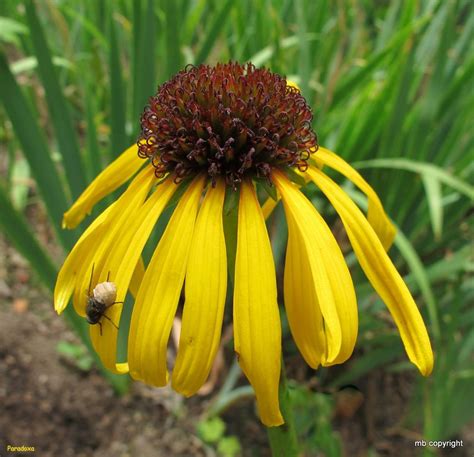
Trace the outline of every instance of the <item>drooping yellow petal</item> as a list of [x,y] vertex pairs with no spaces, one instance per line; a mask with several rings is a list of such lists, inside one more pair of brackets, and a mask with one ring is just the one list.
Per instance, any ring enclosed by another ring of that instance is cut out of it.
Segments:
[[95,219],[83,233],[65,260],[58,274],[54,292],[54,306],[57,313],[61,314],[67,306],[76,285],[77,273],[83,264],[87,254],[94,250],[105,228],[105,222],[109,213],[114,205],[112,204]]
[[[293,336],[308,363],[316,365],[320,352],[318,334],[314,333],[319,324],[318,315],[311,307],[320,307],[323,318],[326,337],[326,353],[321,361],[324,366],[341,363],[349,358],[355,345],[358,327],[357,318],[357,307],[353,283],[342,253],[327,224],[310,202],[287,177],[276,170],[272,177],[282,197],[289,228],[290,245],[284,275],[290,275],[285,281],[285,304],[288,308],[291,329],[298,333]],[[303,316],[313,316],[314,322],[303,323],[298,321]],[[302,271],[300,275],[294,270],[299,258]],[[299,301],[301,294],[313,289]],[[292,278],[297,282],[289,287]],[[299,294],[295,291],[299,287],[303,291]],[[317,298],[312,302],[311,297]]]
[[298,228],[294,226],[293,216],[286,219],[290,227],[287,247],[284,277],[284,288],[285,306],[292,334],[296,344],[308,365],[315,369],[325,360],[326,348],[326,338],[324,332],[324,323],[316,290],[313,284],[313,277],[304,246],[298,239]]
[[[117,200],[108,214],[105,223],[106,229],[102,231],[101,236],[95,237],[93,249],[85,252],[82,260],[82,264],[77,272],[77,282],[74,293],[73,299],[73,303],[77,313],[81,315],[85,315],[86,300],[87,294],[90,294],[89,283],[92,289],[100,282],[106,281],[108,272],[103,270],[103,266],[106,259],[111,251],[124,226],[129,223],[130,217],[134,212],[143,202],[151,187],[156,181],[152,167],[147,167],[139,173],[119,199]],[[103,328],[109,327],[114,328],[105,318],[106,323]]]
[[386,304],[396,323],[409,358],[418,368],[425,377],[431,373],[433,365],[433,356],[430,341],[423,320],[415,303],[407,287],[388,256],[376,234],[359,209],[338,185],[323,173],[316,169],[311,169],[307,171],[315,183],[325,194],[340,216],[359,262],[372,285]]
[[[121,302],[125,301],[127,292],[131,285],[132,276],[141,262],[140,258],[143,249],[158,218],[176,189],[176,185],[173,181],[168,179],[157,187],[155,191],[142,206],[138,207],[135,212],[123,220],[122,228],[110,245],[102,265],[100,277],[108,277],[110,281],[115,283],[117,290],[116,302]],[[116,371],[121,372],[128,371],[127,365],[116,363],[117,343],[118,333],[112,325],[102,324],[102,334],[99,326],[91,326],[91,336],[94,347],[106,367],[115,366]],[[107,317],[118,326],[123,306],[121,303],[117,303],[108,309]]]
[[[116,241],[120,239],[122,233],[139,206],[143,203],[151,187],[156,181],[152,167],[147,167],[133,181],[111,210],[107,217],[107,229],[103,231],[96,248],[88,256],[78,275],[78,280],[74,296],[74,307],[80,313],[85,312],[87,297],[97,284],[107,281],[115,282],[110,271],[104,268],[106,261],[113,251]],[[90,326],[89,330],[93,346],[105,367],[111,371],[119,373],[124,372],[116,366],[116,342],[123,304],[118,302],[108,308],[98,324]],[[123,301],[117,296],[116,301]],[[136,260],[132,267],[136,266]]]
[[202,192],[204,181],[203,177],[197,177],[192,183],[180,200],[154,253],[146,271],[138,293],[132,315],[129,337],[128,356],[131,376],[148,384],[156,386],[165,386],[168,378],[166,359],[167,345],[183,283],[193,234],[196,216]]
[[138,157],[138,149],[137,145],[133,145],[125,151],[114,161],[103,170],[92,182],[79,197],[68,211],[64,214],[63,221],[63,228],[75,228],[92,209],[94,205],[104,197],[115,190],[132,177],[145,162],[144,160]]
[[274,198],[269,197],[265,202],[262,207],[262,212],[265,220],[269,218],[278,203],[279,202],[273,199]]
[[175,365],[172,376],[172,385],[175,390],[189,397],[197,392],[207,379],[219,346],[226,294],[227,275],[226,249],[223,225],[223,206],[225,194],[225,184],[222,180],[218,182],[215,188],[210,187],[207,192],[198,215],[195,228],[186,272],[185,289],[185,298],[179,347]]
[[396,233],[396,229],[386,214],[379,198],[372,188],[358,172],[339,156],[326,148],[320,147],[314,157],[316,159],[339,172],[354,183],[368,198],[368,220],[381,242],[387,252],[392,244]]
[[255,390],[259,412],[262,422],[268,426],[282,425],[283,421],[279,408],[278,392],[281,358],[281,328],[277,297],[275,270],[271,247],[263,216],[253,185],[246,181],[241,184],[238,217],[238,229],[235,271],[234,304],[234,326],[235,350],[239,359],[239,364]]

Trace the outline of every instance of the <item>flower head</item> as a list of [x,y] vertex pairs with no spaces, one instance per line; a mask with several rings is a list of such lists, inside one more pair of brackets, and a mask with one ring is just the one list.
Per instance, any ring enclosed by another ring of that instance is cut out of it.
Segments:
[[305,171],[310,153],[316,146],[316,137],[311,127],[312,113],[305,100],[297,89],[288,85],[284,78],[265,69],[257,69],[251,64],[243,65],[228,63],[213,67],[202,65],[198,67],[189,66],[160,87],[156,95],[151,98],[141,118],[142,131],[138,144],[140,157],[149,158],[155,169],[156,176],[161,178],[171,173],[176,181],[201,173],[206,174],[214,186],[219,176],[234,190],[244,177],[263,177],[270,181],[272,169],[282,167],[296,167]]
[[[341,363],[351,357],[357,336],[357,305],[352,279],[342,253],[326,222],[299,188],[293,177],[314,182],[339,214],[360,265],[393,316],[409,358],[425,376],[432,371],[433,357],[427,331],[412,296],[387,254],[395,233],[377,195],[358,172],[333,152],[318,146],[311,125],[312,113],[298,90],[279,75],[247,65],[231,64],[187,68],[159,88],[146,107],[141,120],[142,131],[137,145],[129,148],[91,183],[63,218],[64,227],[75,227],[99,200],[133,177],[123,195],[90,224],[66,259],[60,271],[55,290],[55,309],[62,313],[72,296],[76,312],[85,317],[87,297],[82,292],[108,280],[116,285],[115,303],[105,309],[107,319],[90,327],[92,341],[105,366],[118,373],[130,372],[132,377],[157,387],[168,384],[167,345],[183,287],[185,296],[179,347],[171,378],[172,387],[189,397],[203,385],[210,371],[219,344],[225,304],[228,270],[233,272],[233,308],[234,344],[240,365],[255,390],[260,416],[266,426],[282,424],[278,401],[281,352],[281,331],[278,298],[283,301],[293,337],[305,361],[313,368]],[[270,198],[262,205],[255,190],[263,179],[275,188],[285,210],[289,233],[285,264],[283,297],[278,297],[274,262],[265,220],[278,203]],[[235,265],[229,265],[223,219],[224,199],[231,194],[238,195]],[[118,328],[124,299],[129,289],[135,298],[128,340],[127,362],[116,361]],[[157,221],[175,194],[180,198],[146,269],[140,257]],[[324,165],[349,178],[368,198],[367,218],[345,192],[322,171]]]

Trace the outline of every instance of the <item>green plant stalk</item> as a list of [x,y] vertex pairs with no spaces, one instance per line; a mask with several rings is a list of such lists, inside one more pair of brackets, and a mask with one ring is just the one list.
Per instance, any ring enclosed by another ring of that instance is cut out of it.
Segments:
[[284,362],[282,357],[279,391],[279,395],[280,409],[284,419],[285,423],[278,427],[269,427],[267,430],[271,449],[273,457],[289,457],[298,456],[298,451],[299,447],[297,441],[294,419],[291,403],[290,393],[288,387]]

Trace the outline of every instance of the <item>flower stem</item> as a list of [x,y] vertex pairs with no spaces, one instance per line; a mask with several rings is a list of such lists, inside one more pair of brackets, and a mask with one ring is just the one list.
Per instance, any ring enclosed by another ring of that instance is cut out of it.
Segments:
[[285,423],[278,427],[269,427],[267,430],[273,457],[294,457],[298,456],[298,446],[294,421],[293,412],[291,406],[291,402],[283,359],[282,358],[279,392],[280,409],[284,419]]

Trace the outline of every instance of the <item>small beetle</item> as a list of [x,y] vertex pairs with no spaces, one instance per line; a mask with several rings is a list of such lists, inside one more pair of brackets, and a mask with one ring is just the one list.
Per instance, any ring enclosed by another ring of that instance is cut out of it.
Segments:
[[89,287],[87,294],[86,318],[88,323],[92,325],[99,324],[100,328],[100,335],[102,335],[102,326],[101,319],[103,317],[110,321],[113,326],[118,330],[117,326],[105,313],[107,309],[115,304],[122,303],[124,302],[115,302],[117,292],[115,283],[109,281],[109,273],[106,282],[103,282],[96,285],[91,295],[90,291],[92,284],[92,280],[94,268],[93,265],[92,269]]

